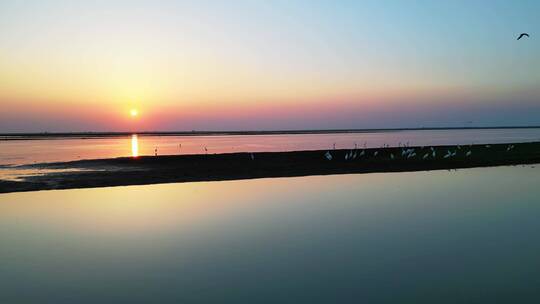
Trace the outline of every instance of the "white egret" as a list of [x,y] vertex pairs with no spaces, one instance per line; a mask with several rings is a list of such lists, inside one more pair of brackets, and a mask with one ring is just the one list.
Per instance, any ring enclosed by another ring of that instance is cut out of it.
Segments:
[[330,152],[328,150],[325,154],[326,159],[328,160],[332,160],[333,157],[332,156]]

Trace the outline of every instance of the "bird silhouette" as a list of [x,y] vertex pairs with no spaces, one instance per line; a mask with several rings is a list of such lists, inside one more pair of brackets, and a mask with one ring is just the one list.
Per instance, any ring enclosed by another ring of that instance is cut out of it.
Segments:
[[525,36],[528,37],[530,37],[529,34],[525,33],[521,33],[517,39],[518,40],[519,40]]

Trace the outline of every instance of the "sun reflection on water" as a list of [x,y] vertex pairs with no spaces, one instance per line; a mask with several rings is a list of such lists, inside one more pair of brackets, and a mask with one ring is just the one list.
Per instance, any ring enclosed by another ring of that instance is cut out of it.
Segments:
[[137,134],[133,134],[131,138],[131,151],[132,157],[138,157],[139,155],[138,142],[138,138]]

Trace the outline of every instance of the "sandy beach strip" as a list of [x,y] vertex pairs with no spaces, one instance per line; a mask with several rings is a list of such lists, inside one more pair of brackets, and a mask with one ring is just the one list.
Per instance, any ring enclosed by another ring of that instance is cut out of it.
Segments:
[[50,170],[54,172],[23,176],[16,180],[0,180],[0,193],[57,189],[67,189],[185,182],[230,180],[260,178],[359,173],[420,171],[510,165],[519,165],[540,163],[540,142],[484,145],[404,147],[304,151],[184,155],[128,157],[39,164],[20,166],[21,169]]

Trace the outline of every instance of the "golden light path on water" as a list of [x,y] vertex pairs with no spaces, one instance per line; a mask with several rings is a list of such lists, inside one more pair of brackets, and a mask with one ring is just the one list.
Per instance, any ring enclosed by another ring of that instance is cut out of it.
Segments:
[[132,157],[138,157],[139,155],[138,142],[138,138],[137,134],[133,134],[131,138],[131,151]]

